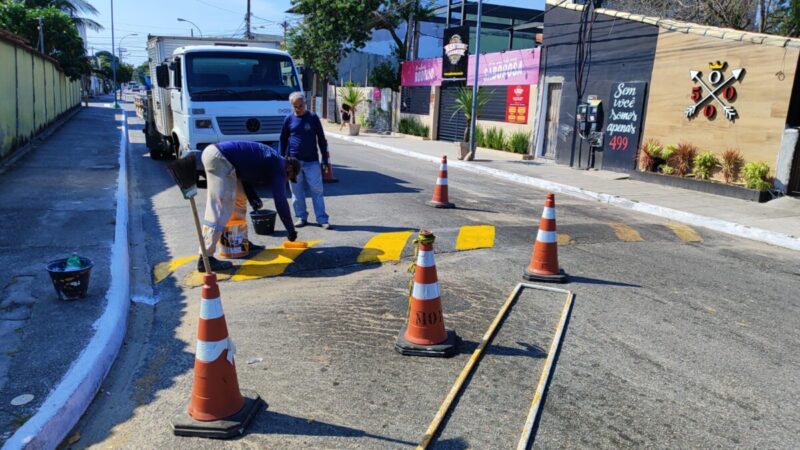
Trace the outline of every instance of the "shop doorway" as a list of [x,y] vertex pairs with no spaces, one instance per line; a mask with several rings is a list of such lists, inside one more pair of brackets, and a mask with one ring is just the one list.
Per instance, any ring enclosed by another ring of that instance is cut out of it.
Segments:
[[537,154],[546,159],[555,159],[558,136],[558,131],[562,88],[563,84],[561,81],[553,82],[546,81],[544,92],[545,97],[543,102],[544,106],[541,111],[539,123],[539,129],[543,131],[537,144],[538,150]]

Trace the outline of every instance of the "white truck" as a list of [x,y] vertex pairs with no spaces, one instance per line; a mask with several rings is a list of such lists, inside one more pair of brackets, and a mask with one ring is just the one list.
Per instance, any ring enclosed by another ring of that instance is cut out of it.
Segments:
[[[140,102],[143,106],[141,115],[145,122],[146,142],[152,158],[184,157],[191,153],[199,153],[208,145],[227,140],[246,140],[272,144],[278,141],[283,120],[292,110],[287,98],[291,93],[302,89],[296,67],[289,54],[279,50],[277,41],[260,41],[218,38],[198,38],[149,35],[147,45],[151,74],[151,88]],[[201,161],[197,154],[198,170],[202,172]]]

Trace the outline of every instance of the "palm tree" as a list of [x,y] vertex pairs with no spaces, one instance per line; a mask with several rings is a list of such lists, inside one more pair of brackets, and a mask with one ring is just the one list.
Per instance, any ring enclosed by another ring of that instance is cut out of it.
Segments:
[[94,20],[81,15],[96,15],[100,12],[86,0],[23,0],[24,6],[32,8],[40,7],[44,8],[52,6],[60,10],[70,16],[77,27],[83,27],[95,31],[99,31],[103,29],[102,25]]
[[[459,112],[463,113],[466,119],[467,125],[464,132],[464,143],[470,143],[470,127],[472,115],[472,107],[473,87],[459,87],[455,99],[455,107],[453,115]],[[479,117],[483,108],[488,102],[493,93],[479,87],[476,104],[476,117]],[[462,159],[473,160],[475,153],[474,149],[470,148],[468,154]]]

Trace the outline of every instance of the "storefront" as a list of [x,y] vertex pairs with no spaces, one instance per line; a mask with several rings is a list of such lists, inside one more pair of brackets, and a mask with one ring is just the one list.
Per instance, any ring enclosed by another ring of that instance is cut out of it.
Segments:
[[585,14],[583,5],[547,0],[542,57],[542,87],[539,101],[541,113],[537,117],[536,155],[578,168],[595,168],[630,172],[639,168],[642,142],[653,139],[665,147],[688,143],[700,152],[709,151],[719,156],[728,149],[740,150],[745,162],[763,161],[769,165],[775,188],[788,193],[800,191],[800,172],[796,148],[800,115],[800,93],[796,77],[800,40],[646,17],[605,9],[595,9],[592,14]]
[[[508,133],[517,131],[530,132],[535,114],[536,95],[539,76],[539,48],[485,54],[480,55],[478,84],[481,89],[488,92],[488,101],[478,116],[478,125],[485,129],[496,128]],[[413,117],[431,128],[431,138],[449,141],[462,141],[467,124],[463,113],[456,110],[455,98],[458,88],[455,84],[442,86],[442,57],[411,61],[403,63],[401,81],[401,116]],[[469,56],[466,85],[471,87],[474,82],[474,56]]]

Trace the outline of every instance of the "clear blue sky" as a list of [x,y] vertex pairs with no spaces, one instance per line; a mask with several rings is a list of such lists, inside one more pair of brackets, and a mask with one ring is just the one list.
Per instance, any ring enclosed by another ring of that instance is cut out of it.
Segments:
[[[114,4],[114,32],[117,43],[126,35],[135,33],[139,35],[126,37],[121,46],[129,51],[123,57],[124,61],[136,65],[146,61],[146,40],[148,34],[163,35],[189,35],[191,25],[185,22],[177,22],[178,17],[193,21],[206,36],[243,36],[247,0],[116,0]],[[279,23],[285,20],[292,22],[297,20],[297,16],[288,15],[284,13],[290,6],[290,0],[251,0],[252,24],[255,33],[282,34],[282,29]],[[103,50],[111,51],[111,0],[88,0],[99,11],[99,15],[92,18],[104,26],[104,30],[97,32],[88,31],[88,46],[96,51]],[[545,0],[484,0],[485,4],[507,5],[543,9]]]

